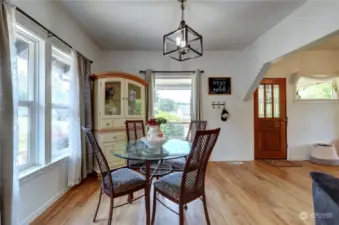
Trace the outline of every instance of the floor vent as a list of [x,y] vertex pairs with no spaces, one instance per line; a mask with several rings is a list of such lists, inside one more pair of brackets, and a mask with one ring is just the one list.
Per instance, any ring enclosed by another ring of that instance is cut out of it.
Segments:
[[245,163],[241,162],[231,161],[226,163],[229,163],[227,164],[234,165],[241,165]]

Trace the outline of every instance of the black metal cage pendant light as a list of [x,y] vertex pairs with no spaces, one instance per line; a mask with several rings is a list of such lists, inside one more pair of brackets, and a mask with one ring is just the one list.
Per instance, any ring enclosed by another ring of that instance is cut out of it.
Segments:
[[203,54],[203,37],[186,24],[184,20],[184,8],[185,10],[184,3],[188,0],[178,0],[181,4],[182,18],[178,29],[163,36],[163,54],[168,56],[178,61],[183,61],[195,58],[201,57]]

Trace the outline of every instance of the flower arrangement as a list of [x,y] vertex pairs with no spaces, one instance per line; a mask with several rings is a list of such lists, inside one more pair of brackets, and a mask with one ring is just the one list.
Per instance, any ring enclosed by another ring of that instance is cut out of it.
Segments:
[[167,122],[167,120],[166,119],[162,117],[157,117],[159,118],[151,118],[148,122],[147,120],[147,125],[152,126],[160,126],[162,124],[166,124]]

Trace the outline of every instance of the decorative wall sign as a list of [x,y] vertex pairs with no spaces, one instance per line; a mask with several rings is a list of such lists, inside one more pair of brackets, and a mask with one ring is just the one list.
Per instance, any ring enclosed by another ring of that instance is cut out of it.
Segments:
[[231,93],[231,77],[209,77],[208,80],[208,94],[211,95],[230,95]]

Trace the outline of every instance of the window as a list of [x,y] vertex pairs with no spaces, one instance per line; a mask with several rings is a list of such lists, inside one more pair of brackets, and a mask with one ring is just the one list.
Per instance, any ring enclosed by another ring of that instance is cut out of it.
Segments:
[[37,108],[38,101],[37,96],[37,78],[36,80],[37,68],[38,38],[28,32],[21,27],[17,27],[16,44],[15,42],[16,50],[16,54],[18,77],[18,99],[19,103],[18,112],[19,138],[18,163],[21,169],[28,168],[36,163],[36,151],[37,141],[35,133],[37,126],[38,116],[35,109]]
[[51,119],[52,119],[51,123],[52,157],[55,157],[63,153],[68,150],[69,144],[69,109],[70,87],[70,68],[71,56],[53,47],[52,50],[52,61],[51,84],[51,104],[52,108]]
[[[18,163],[20,167],[20,171],[27,170],[33,167],[46,165],[55,160],[68,153],[69,145],[69,127],[68,116],[69,118],[70,79],[72,56],[58,49],[67,49],[61,43],[57,43],[50,39],[47,42],[47,37],[39,36],[17,24],[16,37],[16,53],[18,76],[18,110],[19,140]],[[52,46],[51,42],[59,48]]]
[[326,79],[319,79],[319,80],[311,78],[305,78],[303,77],[298,80],[296,87],[296,99],[301,100],[338,100],[339,98],[338,93],[339,95],[338,85],[339,87],[339,78],[330,79],[324,80]]
[[189,76],[181,76],[169,77],[160,75],[156,77],[155,82],[154,112],[155,117],[163,117],[167,119],[168,123],[161,126],[165,135],[170,137],[181,138],[185,138],[187,134],[189,128],[189,124],[191,120],[191,108],[190,110],[191,97],[192,81]]

